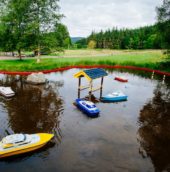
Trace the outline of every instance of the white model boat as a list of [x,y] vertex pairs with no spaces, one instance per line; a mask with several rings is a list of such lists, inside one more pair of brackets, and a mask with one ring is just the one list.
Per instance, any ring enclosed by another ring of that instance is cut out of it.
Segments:
[[128,96],[123,93],[124,92],[118,91],[116,92],[114,92],[106,95],[101,98],[101,100],[105,101],[109,101],[114,102],[123,101],[127,100]]
[[28,152],[33,151],[42,147],[53,138],[54,135],[53,134],[43,133],[39,133],[35,134],[15,134],[4,137],[0,143],[0,158],[8,157],[11,156],[21,154]]
[[6,97],[11,97],[15,95],[15,92],[10,88],[12,87],[4,87],[0,86],[0,94]]

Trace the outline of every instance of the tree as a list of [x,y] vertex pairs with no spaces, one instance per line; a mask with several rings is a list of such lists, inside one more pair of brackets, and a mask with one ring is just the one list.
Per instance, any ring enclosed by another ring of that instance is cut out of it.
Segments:
[[10,50],[12,51],[17,50],[20,58],[21,60],[21,49],[25,47],[25,40],[26,29],[28,24],[27,17],[28,12],[28,8],[30,4],[30,1],[26,0],[9,0],[7,1],[1,1],[1,6],[5,7],[3,8],[5,9],[3,15],[1,12],[1,24],[3,25],[4,29],[3,35],[4,37],[3,42],[5,46],[3,48],[6,50]]
[[[5,0],[1,0],[0,3],[0,7],[3,7],[3,13],[0,13],[1,17],[1,21],[5,26],[5,31],[3,35],[7,35],[8,32],[10,32],[10,39],[7,39],[5,42],[12,47],[12,50],[17,50],[21,60],[21,50],[25,48],[32,47],[30,48],[37,49],[40,53],[41,45],[43,42],[43,37],[45,33],[49,33],[50,32],[54,29],[55,25],[59,21],[62,16],[59,12],[58,0]],[[37,61],[39,62],[40,61],[39,56],[38,57]],[[32,41],[27,41],[30,40]]]
[[88,48],[92,49],[96,48],[96,42],[94,40],[90,40],[88,44]]
[[146,49],[150,49],[155,48],[155,44],[157,37],[157,35],[155,34],[153,34],[149,36],[145,43],[145,47]]
[[9,28],[7,29],[1,22],[0,27],[0,47],[1,51],[6,51],[4,52],[13,51],[14,47],[12,46],[14,46],[12,38],[11,29]]
[[77,41],[75,44],[77,47],[78,48],[87,48],[87,39],[85,38],[82,39]]
[[158,30],[160,35],[162,39],[163,47],[164,48],[170,49],[170,1],[168,0],[164,0],[162,6],[158,7],[157,8],[158,27]]
[[64,47],[68,49],[69,49],[71,44],[71,40],[69,36],[68,37],[64,39]]
[[[46,33],[43,33],[42,36],[43,39],[41,39],[41,51],[49,52],[56,51],[63,51],[64,48],[69,48],[71,44],[71,40],[69,34],[69,33],[66,26],[60,23],[57,23],[55,26],[54,30],[50,32]],[[38,53],[37,51],[36,54]]]
[[71,46],[71,41],[68,30],[66,26],[60,23],[56,23],[54,30],[54,36],[56,40],[56,47],[69,48],[70,44]]
[[60,0],[30,0],[31,4],[30,5],[29,13],[30,11],[29,18],[29,26],[30,32],[33,32],[35,36],[35,40],[34,44],[38,51],[38,55],[37,62],[40,62],[40,51],[44,33],[48,33],[54,30],[56,23],[60,20],[63,15],[59,14],[59,10],[58,1]]

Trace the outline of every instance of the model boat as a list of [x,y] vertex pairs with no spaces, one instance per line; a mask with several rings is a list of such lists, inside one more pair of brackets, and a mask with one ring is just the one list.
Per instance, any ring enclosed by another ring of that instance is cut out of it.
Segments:
[[14,91],[10,88],[12,87],[2,87],[1,85],[0,90],[0,94],[6,97],[11,97],[15,95]]
[[126,101],[128,97],[128,96],[121,92],[122,91],[116,91],[118,92],[114,92],[106,95],[101,98],[102,101],[108,101],[115,102],[122,101]]
[[99,110],[93,102],[84,100],[82,99],[76,99],[76,101],[75,102],[78,108],[90,117],[94,117],[98,116],[98,115],[100,111]]
[[21,154],[35,150],[42,147],[53,138],[54,135],[52,134],[43,133],[40,133],[36,134],[17,134],[9,135],[2,139],[2,140],[0,143],[0,158],[8,157],[11,156]]
[[128,79],[124,77],[117,77],[119,76],[115,77],[115,80],[122,82],[128,82]]

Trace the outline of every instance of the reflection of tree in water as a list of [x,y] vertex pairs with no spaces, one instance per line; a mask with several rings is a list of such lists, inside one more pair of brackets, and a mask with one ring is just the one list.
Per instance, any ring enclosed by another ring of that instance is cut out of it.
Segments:
[[140,151],[141,155],[145,157],[144,152],[150,157],[155,168],[155,171],[170,170],[170,91],[168,88],[164,87],[159,87],[159,85],[155,91],[155,97],[149,103],[144,106],[140,113],[139,122],[140,120],[141,126],[138,131],[139,137],[139,141],[141,146]]
[[59,116],[61,112],[62,114],[63,108],[63,100],[59,97],[58,92],[58,83],[50,83],[46,85],[42,86],[35,86],[27,84],[24,84],[21,76],[21,80],[17,82],[13,83],[16,92],[16,96],[9,101],[6,101],[6,105],[8,110],[9,116],[9,125],[14,132],[15,133],[28,133],[47,132],[51,133],[49,132],[59,131]]
[[0,86],[10,86],[10,87],[14,85],[15,83],[19,78],[19,76],[15,76],[11,75],[10,77],[10,75],[6,75],[0,74]]

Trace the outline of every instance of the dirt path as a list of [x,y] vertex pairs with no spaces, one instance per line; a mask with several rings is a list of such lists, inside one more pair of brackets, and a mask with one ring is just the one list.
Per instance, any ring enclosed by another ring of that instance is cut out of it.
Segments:
[[6,56],[0,56],[0,60],[15,60],[20,59],[18,57]]

